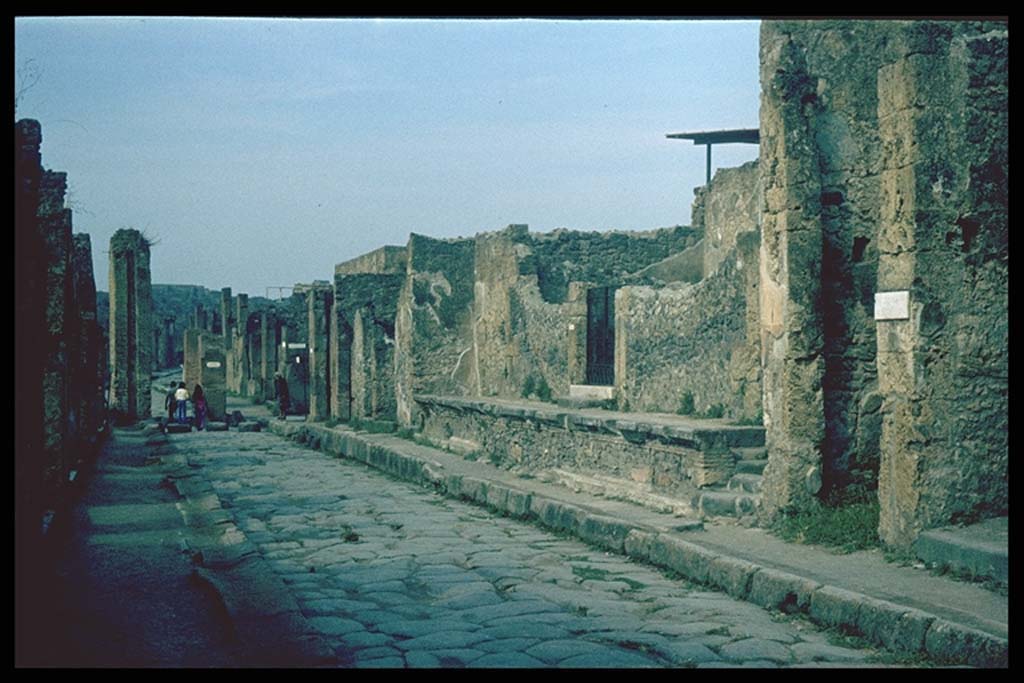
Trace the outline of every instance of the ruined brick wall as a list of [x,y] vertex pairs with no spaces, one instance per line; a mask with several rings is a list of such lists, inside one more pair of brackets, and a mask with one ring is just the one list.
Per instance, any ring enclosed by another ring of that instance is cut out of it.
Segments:
[[123,420],[132,421],[150,416],[150,375],[152,368],[152,311],[149,243],[138,230],[118,230],[110,241],[110,370],[111,374],[110,409]]
[[[926,67],[943,76],[930,91],[903,75],[930,54],[968,54],[970,40],[1000,27],[982,22],[765,21],[761,38],[762,97],[760,166],[762,177],[762,344],[770,463],[766,471],[765,508],[770,514],[788,506],[805,507],[816,497],[850,485],[873,488],[879,468],[883,422],[889,423],[895,403],[882,400],[892,391],[890,380],[881,376],[884,330],[873,321],[874,292],[895,287],[914,289],[922,302],[942,300],[943,321],[960,308],[955,302],[981,270],[966,266],[958,280],[945,265],[906,269],[916,242],[892,241],[908,224],[929,235],[928,245],[958,231],[956,217],[977,213],[977,198],[959,188],[970,184],[966,162],[976,151],[969,141],[998,118],[998,104],[978,113],[972,125],[962,124],[974,98],[964,66],[951,67],[951,56],[936,57]],[[894,185],[917,172],[917,196],[930,192],[951,200],[941,221],[916,212]],[[928,130],[913,123],[919,104],[941,90],[944,101],[933,110],[944,117]],[[949,488],[930,483],[912,466],[904,477],[908,491]],[[929,265],[952,255],[926,246],[913,254]],[[925,438],[938,449],[962,450],[945,426],[943,438]],[[901,279],[885,274],[880,254],[887,251],[899,264]],[[999,301],[998,274],[982,288]],[[936,355],[949,354],[954,333],[936,347]],[[994,317],[987,304],[979,322],[987,330]],[[922,153],[916,170],[904,155]],[[959,470],[941,457],[937,469]],[[948,425],[936,412],[927,423]],[[988,339],[980,345],[997,349],[999,340]],[[959,329],[971,327],[965,312]],[[929,400],[929,413],[940,403]]]
[[308,319],[309,397],[308,420],[325,420],[331,416],[330,402],[330,374],[329,370],[330,360],[329,334],[333,295],[333,288],[317,283],[306,291]]
[[412,233],[408,245],[408,271],[399,296],[395,327],[396,409],[400,423],[411,425],[419,412],[412,398],[415,394],[424,393],[464,395],[473,392],[474,384],[470,368],[462,362],[472,346],[472,315],[475,245],[472,239],[438,240]]
[[682,409],[684,394],[697,414],[721,410],[721,416],[736,419],[754,420],[761,412],[761,388],[757,322],[758,249],[756,232],[747,232],[712,274],[697,284],[678,284],[665,287],[627,286],[617,290],[615,306],[616,316],[616,394],[620,407],[638,411],[674,413]]

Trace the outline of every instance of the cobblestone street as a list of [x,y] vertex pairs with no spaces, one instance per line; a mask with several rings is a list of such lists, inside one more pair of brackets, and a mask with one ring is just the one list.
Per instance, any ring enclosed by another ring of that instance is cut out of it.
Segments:
[[866,665],[872,652],[832,646],[823,634],[807,622],[775,618],[761,608],[694,585],[583,544],[392,479],[362,465],[335,459],[269,434],[222,432],[181,435],[173,438],[212,485],[237,524],[291,591],[311,625],[334,647],[341,664],[360,667],[674,667]]

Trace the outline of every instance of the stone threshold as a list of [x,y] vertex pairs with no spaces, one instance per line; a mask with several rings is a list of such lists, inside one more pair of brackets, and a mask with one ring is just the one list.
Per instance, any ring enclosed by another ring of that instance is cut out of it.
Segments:
[[575,408],[528,400],[515,400],[484,397],[466,397],[427,395],[415,395],[414,400],[424,408],[438,407],[463,412],[472,412],[487,416],[526,421],[533,421],[571,431],[587,431],[621,436],[630,442],[639,443],[652,440],[702,451],[718,448],[745,448],[765,446],[765,427],[732,425],[721,419],[702,419],[662,413],[635,413],[597,409]]

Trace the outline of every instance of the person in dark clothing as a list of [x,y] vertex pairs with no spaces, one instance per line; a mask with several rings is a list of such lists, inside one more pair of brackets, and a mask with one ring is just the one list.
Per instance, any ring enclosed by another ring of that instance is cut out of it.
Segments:
[[287,381],[280,372],[276,372],[274,379],[275,392],[277,396],[279,412],[278,419],[285,420],[289,404],[289,393]]
[[207,404],[203,390],[200,384],[196,384],[192,396],[193,405],[195,417],[195,424],[197,431],[202,431],[206,422]]
[[168,422],[173,422],[175,419],[176,407],[176,400],[175,395],[177,387],[172,383],[165,399],[165,408],[167,409],[168,417]]

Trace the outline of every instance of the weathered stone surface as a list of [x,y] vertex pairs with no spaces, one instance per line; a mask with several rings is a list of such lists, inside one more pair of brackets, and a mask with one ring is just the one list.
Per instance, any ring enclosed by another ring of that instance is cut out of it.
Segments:
[[152,313],[149,242],[138,230],[118,230],[110,240],[110,335],[111,409],[128,421],[150,416],[150,376],[152,369]]
[[809,609],[812,595],[821,586],[815,582],[784,572],[768,568],[762,568],[752,576],[748,597],[750,601],[769,609],[776,609],[786,612],[805,612]]
[[949,623],[937,618],[929,627],[925,637],[925,648],[927,652],[941,659],[952,661],[963,661],[975,666],[997,668],[1004,668],[1008,666],[1008,642],[1004,639]]

